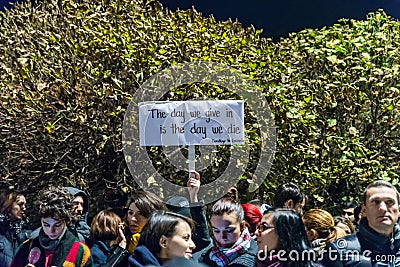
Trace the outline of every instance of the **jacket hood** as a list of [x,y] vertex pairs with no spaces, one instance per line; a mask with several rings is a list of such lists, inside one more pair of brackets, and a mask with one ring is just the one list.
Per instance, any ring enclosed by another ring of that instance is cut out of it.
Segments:
[[73,187],[66,187],[69,192],[75,197],[80,196],[82,197],[84,202],[83,207],[83,213],[84,213],[88,212],[89,208],[89,199],[87,194],[83,191],[77,188]]

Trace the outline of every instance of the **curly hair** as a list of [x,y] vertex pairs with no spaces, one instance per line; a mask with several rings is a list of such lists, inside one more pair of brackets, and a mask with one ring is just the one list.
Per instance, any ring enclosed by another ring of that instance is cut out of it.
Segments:
[[36,206],[38,210],[38,218],[55,218],[60,220],[64,220],[68,225],[73,218],[74,214],[75,207],[73,203],[74,196],[65,188],[60,186],[50,186],[50,187],[39,192],[38,199]]

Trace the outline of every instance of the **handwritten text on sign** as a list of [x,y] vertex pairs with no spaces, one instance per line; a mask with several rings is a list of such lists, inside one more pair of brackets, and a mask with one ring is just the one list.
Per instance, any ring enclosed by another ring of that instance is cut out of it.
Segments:
[[183,101],[161,102],[140,102],[139,104],[140,146],[146,146],[192,145],[221,145],[244,144],[244,102],[240,100],[220,100],[216,101]]

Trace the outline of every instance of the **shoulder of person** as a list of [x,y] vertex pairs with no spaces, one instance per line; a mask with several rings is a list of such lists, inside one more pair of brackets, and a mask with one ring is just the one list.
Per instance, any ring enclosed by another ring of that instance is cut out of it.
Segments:
[[91,257],[91,255],[89,247],[84,243],[80,241],[75,241],[72,246],[68,254],[67,258],[70,259],[80,259],[80,262],[84,264],[90,261]]
[[108,253],[110,250],[110,248],[103,242],[99,240],[89,240],[91,241],[87,244],[86,245],[90,248],[91,252],[93,250],[99,250],[105,252],[103,253]]
[[[256,259],[258,251],[258,247],[255,241],[254,244],[251,244],[250,248],[244,253],[233,260],[228,266],[235,266],[239,267],[241,266],[245,266],[249,267],[250,266],[255,266],[256,262]],[[254,245],[255,243],[255,247]]]
[[348,251],[355,254],[361,250],[361,246],[356,234],[352,234],[338,239],[330,243],[327,243],[326,247],[324,248],[321,261],[318,263],[324,266],[332,267],[349,266],[353,266],[354,262],[355,262],[351,254],[349,257],[344,258],[340,255],[348,255]]
[[251,254],[257,255],[258,251],[258,247],[257,243],[253,238],[251,241],[250,248],[248,249],[248,253]]
[[209,242],[211,243],[206,247],[199,251],[193,254],[193,260],[197,261],[198,262],[202,262],[204,257],[210,252],[212,247],[213,247],[213,242]]
[[342,237],[337,239],[330,243],[327,243],[327,245],[330,244],[334,245],[332,246],[340,250],[343,249],[351,249],[359,247],[360,245],[358,234],[359,233],[353,233],[353,234]]
[[160,265],[155,255],[153,255],[151,251],[145,246],[141,245],[136,247],[133,253],[128,257],[129,266],[134,267],[144,266],[151,265],[160,266]]
[[28,237],[32,239],[38,237],[41,229],[41,227],[37,228],[31,232],[30,236]]

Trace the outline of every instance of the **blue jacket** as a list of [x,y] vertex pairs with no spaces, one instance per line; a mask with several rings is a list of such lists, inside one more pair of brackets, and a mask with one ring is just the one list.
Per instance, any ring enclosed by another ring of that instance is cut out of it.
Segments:
[[105,263],[106,263],[109,252],[110,254],[110,250],[109,248],[104,242],[100,241],[94,241],[90,246],[91,257],[92,257],[94,267],[99,266],[100,266]]
[[109,247],[103,242],[98,240],[92,240],[90,247],[91,255],[94,267],[111,267],[122,266],[126,267],[127,263],[127,260],[129,253],[126,249],[124,249],[117,245]]
[[27,223],[23,220],[11,223],[8,218],[8,217],[0,213],[0,267],[8,267],[11,263],[13,258],[17,251],[18,247],[23,241],[27,240],[29,236],[31,231]]
[[156,257],[149,250],[146,246],[142,245],[135,247],[135,249],[133,255],[131,255],[128,259],[128,266],[131,267],[143,267],[149,265],[159,267],[161,266]]
[[334,267],[338,266],[370,267],[391,266],[400,266],[400,226],[395,224],[392,237],[387,237],[377,232],[369,227],[367,219],[363,218],[360,223],[359,230],[357,233],[341,238],[331,243],[328,243],[325,249],[322,262],[324,266]]

